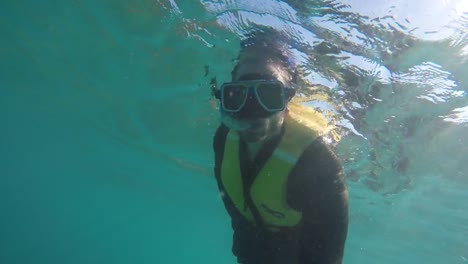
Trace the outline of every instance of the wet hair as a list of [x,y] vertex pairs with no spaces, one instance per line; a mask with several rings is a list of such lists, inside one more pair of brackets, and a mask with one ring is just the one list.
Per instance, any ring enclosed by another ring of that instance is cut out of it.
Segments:
[[292,82],[295,82],[296,74],[296,66],[291,53],[288,49],[288,46],[286,41],[286,37],[283,33],[271,28],[262,27],[250,32],[244,36],[240,43],[240,51],[237,63],[231,74],[233,82],[237,75],[237,69],[242,62],[243,55],[249,54],[249,60],[256,60],[264,64],[266,62],[277,65],[289,75]]

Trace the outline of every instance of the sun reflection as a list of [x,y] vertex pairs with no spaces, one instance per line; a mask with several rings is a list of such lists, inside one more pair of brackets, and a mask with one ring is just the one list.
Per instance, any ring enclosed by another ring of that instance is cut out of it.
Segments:
[[452,114],[447,115],[443,120],[449,122],[457,123],[459,124],[464,123],[468,123],[468,105],[467,107],[457,108],[452,111]]
[[455,10],[458,16],[459,15],[463,15],[464,13],[468,13],[468,1],[464,0],[458,0],[458,1],[455,5]]

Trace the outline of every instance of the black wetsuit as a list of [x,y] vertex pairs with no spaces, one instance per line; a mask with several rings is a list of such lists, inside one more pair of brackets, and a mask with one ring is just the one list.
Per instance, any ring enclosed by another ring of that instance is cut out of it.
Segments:
[[[215,174],[220,192],[227,195],[222,195],[224,204],[232,220],[232,226],[234,233],[232,250],[239,263],[246,264],[307,264],[318,263],[322,264],[335,263],[342,263],[343,252],[347,233],[348,219],[347,193],[342,167],[337,157],[320,138],[311,143],[300,157],[289,176],[287,186],[287,202],[290,207],[303,213],[301,223],[295,227],[276,232],[257,227],[243,217],[225,191],[221,182],[221,166],[223,158],[226,138],[229,130],[222,124],[218,129],[214,138],[215,166]],[[246,144],[240,141],[240,158],[243,181],[253,182],[253,178],[247,180],[245,176],[253,173],[243,173],[249,168],[258,172],[269,158],[280,140],[281,136],[266,143],[252,163],[249,160],[246,151]]]

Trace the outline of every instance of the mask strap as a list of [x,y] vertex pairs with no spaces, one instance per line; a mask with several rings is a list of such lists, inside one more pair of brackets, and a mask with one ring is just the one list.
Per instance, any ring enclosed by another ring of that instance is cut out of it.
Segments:
[[218,99],[220,99],[221,95],[220,94],[220,89],[218,87],[216,77],[213,77],[210,82],[211,94],[213,96]]

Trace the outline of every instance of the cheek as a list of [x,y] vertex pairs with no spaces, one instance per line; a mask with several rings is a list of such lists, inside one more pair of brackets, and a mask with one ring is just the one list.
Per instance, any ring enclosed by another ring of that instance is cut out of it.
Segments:
[[282,111],[277,113],[270,119],[273,125],[274,124],[276,126],[282,126],[284,122],[285,115],[285,111]]

